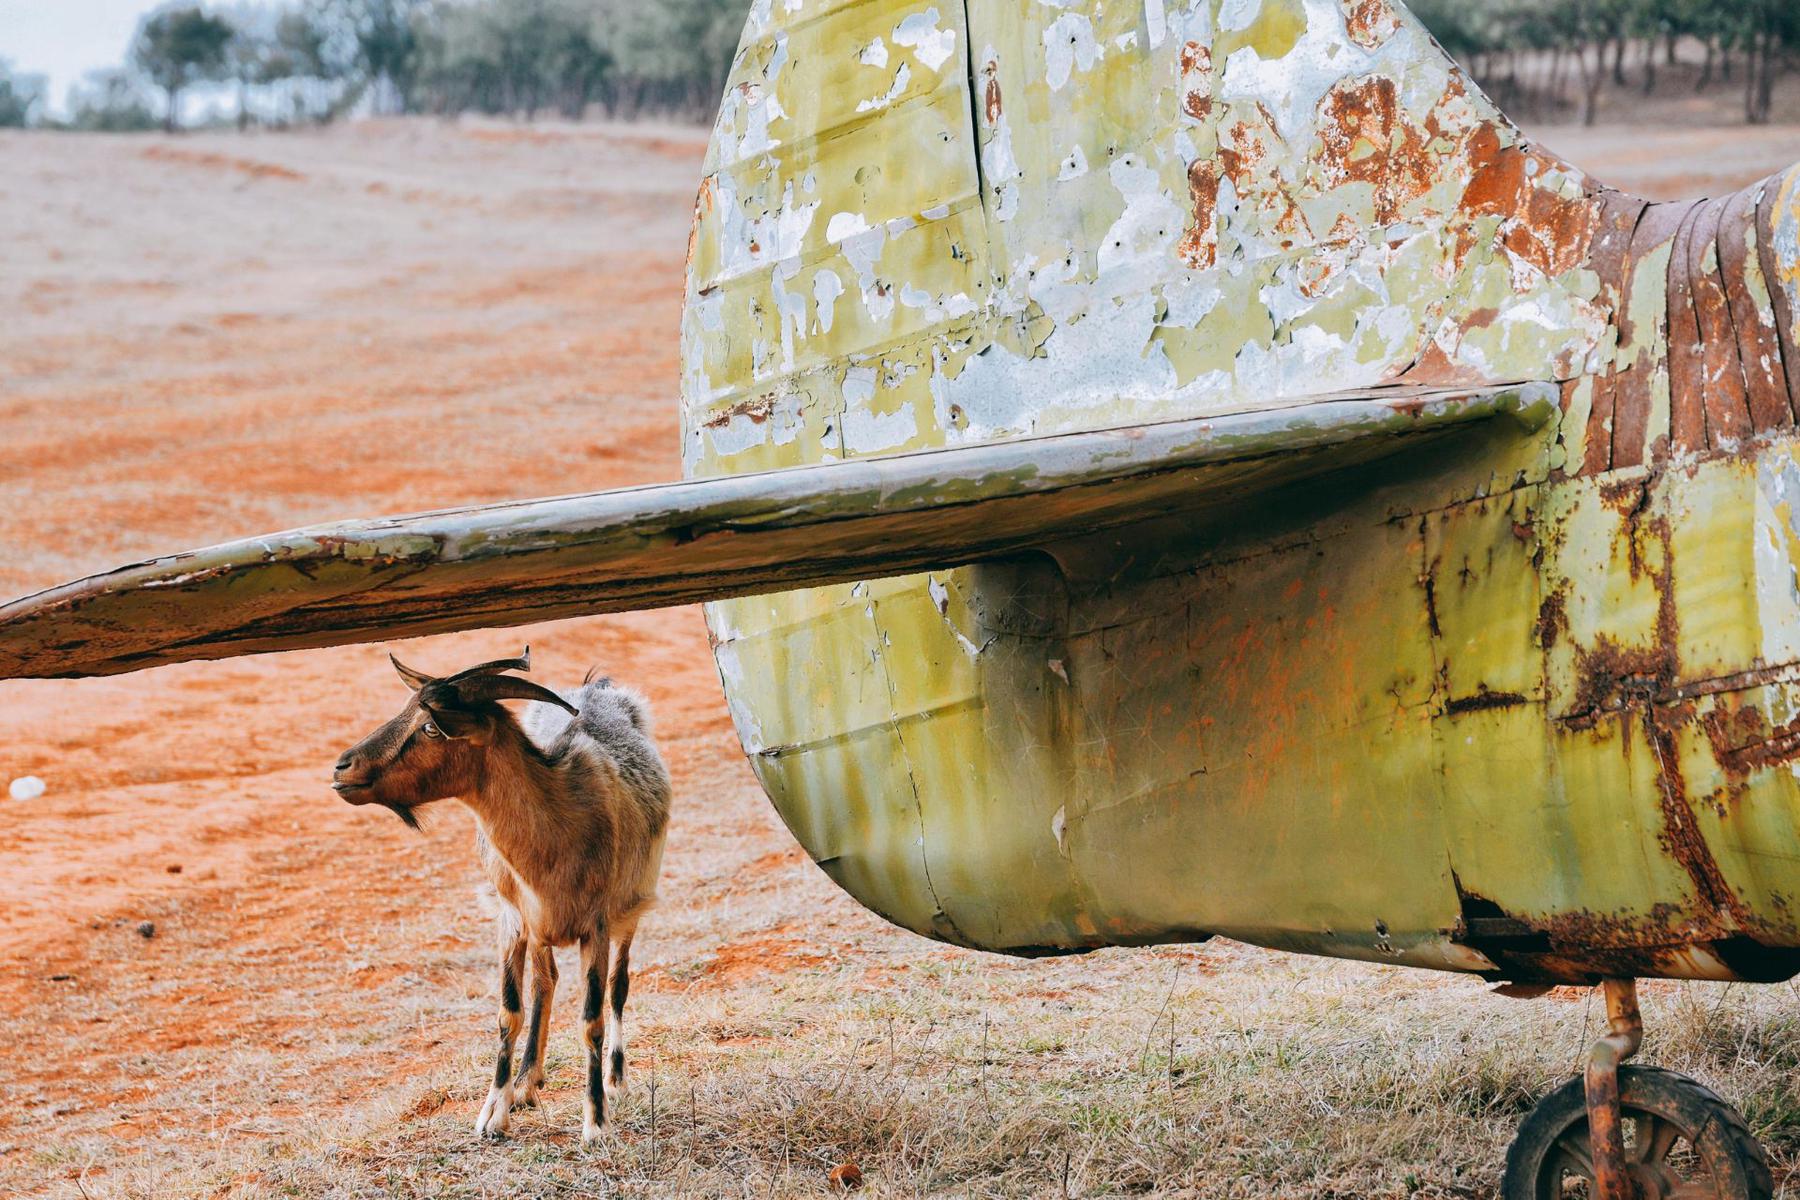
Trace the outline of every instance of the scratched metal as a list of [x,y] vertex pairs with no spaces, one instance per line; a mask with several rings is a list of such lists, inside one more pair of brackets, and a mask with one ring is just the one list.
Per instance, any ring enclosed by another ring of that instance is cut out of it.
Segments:
[[[1382,0],[757,0],[721,108],[696,209],[683,328],[683,486],[384,522],[133,567],[0,609],[0,671],[76,672],[703,598],[736,729],[771,799],[816,861],[857,899],[909,929],[980,948],[1035,954],[1227,934],[1270,947],[1546,982],[1637,976],[1770,980],[1800,967],[1800,168],[1727,197],[1656,205],[1608,188],[1523,138],[1397,4]],[[1460,420],[1547,393],[1542,420]],[[1153,447],[1162,421],[1225,431]],[[915,479],[901,502],[856,472]],[[1426,410],[1443,418],[1435,437],[1406,437]]]

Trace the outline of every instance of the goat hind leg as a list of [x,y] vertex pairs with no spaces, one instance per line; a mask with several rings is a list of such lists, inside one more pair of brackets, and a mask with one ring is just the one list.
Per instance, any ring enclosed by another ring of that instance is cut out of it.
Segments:
[[549,1016],[558,979],[553,948],[547,944],[532,942],[528,951],[531,981],[531,1011],[525,1046],[513,1086],[513,1106],[518,1107],[535,1107],[538,1101],[538,1092],[545,1080],[545,1053]]
[[501,976],[501,1009],[498,1021],[499,1040],[493,1083],[476,1121],[475,1132],[480,1137],[498,1137],[506,1132],[511,1105],[511,1080],[513,1047],[522,1025],[520,982],[526,948],[526,938],[515,929],[503,929],[500,954]]
[[629,953],[635,930],[635,921],[611,938],[609,959],[608,986],[609,1011],[606,1034],[605,1059],[607,1068],[606,1089],[615,1103],[623,1096],[625,1088],[626,1052],[623,1013],[629,991]]
[[605,980],[608,952],[608,942],[604,928],[581,940],[581,961],[585,993],[583,1012],[582,1040],[587,1066],[582,1143],[587,1145],[600,1137],[606,1121],[605,1051]]

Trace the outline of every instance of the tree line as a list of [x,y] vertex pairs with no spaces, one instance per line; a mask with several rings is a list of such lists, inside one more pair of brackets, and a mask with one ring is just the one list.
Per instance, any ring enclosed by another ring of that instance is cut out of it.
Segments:
[[[231,91],[238,124],[276,126],[325,122],[360,106],[380,114],[472,112],[532,118],[548,113],[575,119],[597,108],[615,117],[656,113],[705,120],[718,100],[749,0],[240,0],[230,3],[173,0],[144,19],[123,68],[94,74],[74,91],[65,123],[79,128],[120,130],[179,125],[185,96],[197,87]],[[1413,9],[1502,106],[1525,117],[1596,119],[1604,88],[1739,88],[1746,121],[1770,121],[1776,81],[1800,59],[1800,0],[1411,0]],[[40,79],[14,73],[0,60],[0,126],[43,123],[46,106]]]
[[1501,106],[1519,115],[1554,117],[1574,111],[1585,124],[1594,124],[1605,88],[1636,88],[1647,96],[1672,86],[1739,89],[1745,121],[1763,125],[1771,120],[1775,85],[1800,59],[1800,3],[1795,0],[1412,0],[1411,7]]
[[[749,0],[239,0],[233,4],[172,0],[143,19],[122,68],[95,73],[72,91],[65,126],[116,131],[181,125],[185,98],[199,88],[231,94],[238,125],[282,126],[327,122],[358,106],[382,115],[479,113],[533,118],[548,112],[575,119],[597,108],[617,117],[659,114],[705,120],[718,103]],[[0,59],[0,127],[47,123],[41,78],[17,74]]]

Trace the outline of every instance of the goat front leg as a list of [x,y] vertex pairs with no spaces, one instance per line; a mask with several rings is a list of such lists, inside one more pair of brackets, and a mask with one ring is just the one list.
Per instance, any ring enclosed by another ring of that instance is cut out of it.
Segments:
[[585,992],[583,1016],[582,1042],[587,1062],[586,1092],[584,1098],[583,1145],[600,1138],[606,1118],[605,1061],[605,979],[608,956],[608,941],[604,928],[599,928],[579,942]]
[[558,978],[553,948],[546,944],[533,941],[529,947],[531,990],[531,1008],[527,1039],[513,1087],[513,1106],[518,1107],[534,1107],[538,1101],[538,1092],[545,1080],[545,1053],[549,1017]]
[[492,1085],[476,1122],[475,1131],[480,1137],[499,1137],[506,1132],[511,1105],[512,1048],[523,1024],[521,993],[521,978],[527,943],[516,924],[509,923],[502,929],[500,954],[501,972],[501,1009],[498,1021],[499,1044]]

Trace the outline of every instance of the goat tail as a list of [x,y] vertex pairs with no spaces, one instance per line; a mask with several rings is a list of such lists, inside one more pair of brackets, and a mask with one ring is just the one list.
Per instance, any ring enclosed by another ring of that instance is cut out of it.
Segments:
[[609,709],[624,717],[641,733],[648,735],[652,732],[650,710],[647,700],[635,690],[619,686],[609,677],[600,674],[597,666],[590,669],[585,676],[579,698],[579,706],[584,713]]

